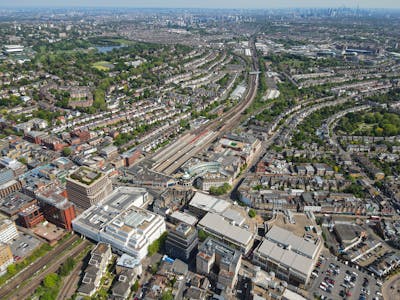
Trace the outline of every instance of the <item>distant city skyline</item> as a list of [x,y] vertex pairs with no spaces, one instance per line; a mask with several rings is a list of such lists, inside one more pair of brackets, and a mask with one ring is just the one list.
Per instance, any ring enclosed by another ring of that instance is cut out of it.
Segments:
[[396,0],[382,0],[378,2],[371,0],[282,0],[251,0],[247,1],[241,0],[218,0],[214,1],[208,0],[199,1],[173,0],[168,1],[164,0],[116,0],[112,1],[108,0],[71,0],[65,1],[43,0],[17,0],[11,1],[0,0],[0,7],[90,7],[134,7],[185,8],[257,8],[261,9],[266,8],[287,8],[291,7],[295,8],[308,7],[348,7],[373,8],[400,8],[400,1]]

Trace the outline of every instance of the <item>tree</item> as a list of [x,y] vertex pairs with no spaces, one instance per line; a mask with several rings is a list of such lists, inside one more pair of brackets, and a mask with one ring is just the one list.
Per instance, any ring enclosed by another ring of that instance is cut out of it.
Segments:
[[164,232],[160,237],[151,244],[148,247],[148,254],[147,254],[149,257],[153,255],[158,252],[160,252],[160,250],[164,248],[165,241],[167,237],[168,232]]
[[66,261],[62,264],[59,270],[59,275],[61,276],[65,276],[69,274],[72,270],[74,268],[75,262],[73,258],[72,257],[68,257]]
[[23,164],[27,164],[27,159],[24,157],[20,157],[18,160],[19,162]]
[[132,287],[132,290],[135,292],[137,292],[139,288],[140,284],[139,286],[139,282],[137,279]]
[[65,147],[63,150],[63,155],[66,156],[66,157],[71,155],[72,151],[70,147]]
[[59,276],[55,273],[51,273],[44,278],[43,282],[43,286],[49,289],[55,288],[57,285],[59,281]]
[[163,292],[161,298],[161,300],[173,300],[174,298],[172,294],[171,290],[167,290]]
[[201,242],[203,242],[208,236],[208,234],[202,229],[201,228],[198,232],[198,237]]
[[256,215],[256,211],[254,209],[250,209],[248,213],[248,214],[250,218],[254,218]]
[[222,186],[216,187],[210,187],[209,193],[212,195],[222,195],[227,193],[231,188],[231,187],[228,183],[224,183]]
[[16,266],[15,264],[12,264],[8,266],[7,269],[7,273],[11,275],[12,277],[15,273],[16,274],[17,271]]

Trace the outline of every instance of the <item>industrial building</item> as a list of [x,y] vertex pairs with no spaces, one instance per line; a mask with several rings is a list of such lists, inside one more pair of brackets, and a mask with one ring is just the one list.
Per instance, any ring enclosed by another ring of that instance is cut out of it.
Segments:
[[166,227],[164,219],[158,215],[138,207],[147,201],[148,194],[146,190],[138,188],[124,187],[119,187],[106,197],[106,199],[97,205],[92,206],[72,221],[73,230],[94,241],[109,243],[116,252],[122,253],[126,253],[140,260],[144,258],[147,254],[147,249],[150,244],[157,239],[166,231]]
[[310,241],[295,235],[291,232],[277,226],[273,226],[267,233],[261,244],[256,248],[253,254],[253,263],[261,267],[268,272],[273,271],[277,277],[288,282],[299,285],[308,283],[313,269],[317,261],[323,245],[318,237],[315,241]]

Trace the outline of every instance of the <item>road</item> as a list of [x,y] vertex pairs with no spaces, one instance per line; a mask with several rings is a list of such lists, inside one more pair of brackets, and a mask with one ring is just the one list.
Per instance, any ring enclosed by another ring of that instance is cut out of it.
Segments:
[[382,292],[384,300],[390,300],[395,299],[399,296],[400,284],[400,274],[397,274],[393,276],[386,281],[384,283],[382,287]]
[[[78,244],[77,246],[66,252],[60,257],[55,256],[51,255],[51,262],[50,266],[33,278],[20,288],[12,291],[8,294],[4,296],[7,296],[3,299],[17,300],[18,299],[27,299],[31,295],[32,295],[37,288],[46,276],[57,271],[62,264],[70,257],[75,257],[85,249],[90,243],[87,239]],[[68,244],[69,247],[72,244]]]
[[60,244],[53,249],[48,253],[26,268],[15,276],[0,288],[0,299],[7,299],[7,295],[16,290],[17,286],[29,279],[33,277],[35,273],[39,272],[39,271],[56,257],[68,248],[71,244],[80,238],[76,235],[72,235]]

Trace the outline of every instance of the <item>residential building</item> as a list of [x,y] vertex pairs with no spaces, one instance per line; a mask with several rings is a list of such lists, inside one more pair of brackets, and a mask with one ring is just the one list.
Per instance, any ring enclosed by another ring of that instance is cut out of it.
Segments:
[[106,270],[108,264],[112,256],[111,248],[110,245],[103,243],[98,243],[96,247],[91,251],[91,256],[87,267],[84,272],[84,274],[81,285],[78,289],[78,293],[87,296],[91,297],[96,291],[100,285],[100,281],[104,274]]
[[131,287],[134,283],[135,279],[142,273],[142,269],[140,261],[124,253],[117,261],[116,270],[117,279],[114,283],[112,289],[112,293],[113,299],[118,300],[127,299],[131,292]]
[[14,261],[10,246],[7,244],[0,243],[0,275],[2,275],[6,273],[7,271],[7,267],[13,263]]
[[384,256],[378,259],[368,266],[368,270],[369,270],[379,277],[383,277],[387,275],[394,270],[400,266],[400,257],[398,254],[394,253],[389,253]]
[[166,242],[166,251],[169,256],[180,259],[187,262],[192,258],[194,253],[196,250],[198,242],[197,231],[195,227],[182,222],[177,225],[174,230],[170,230]]
[[103,173],[86,167],[82,167],[67,177],[66,186],[69,200],[78,206],[86,209],[95,204],[97,204],[106,198],[107,195],[111,193],[112,189],[112,183],[110,179]]

